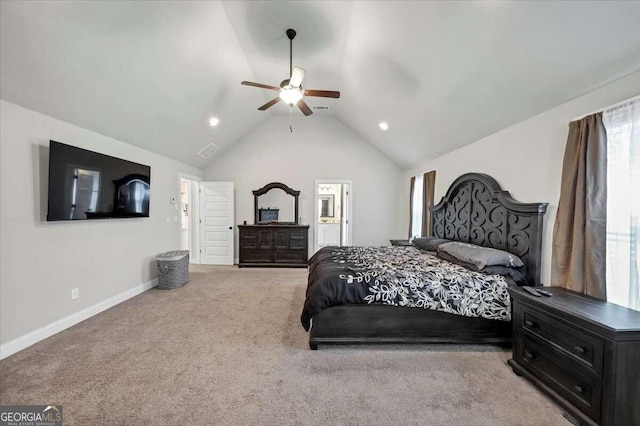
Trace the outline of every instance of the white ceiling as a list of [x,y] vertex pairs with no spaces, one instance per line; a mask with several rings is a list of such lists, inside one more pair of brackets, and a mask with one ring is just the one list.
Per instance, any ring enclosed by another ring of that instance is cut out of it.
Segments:
[[[288,40],[283,32],[289,27],[297,30],[293,54],[294,64],[307,69],[304,88],[340,90],[342,99],[305,98],[309,105],[330,105],[330,112],[404,169],[427,157],[441,155],[640,69],[640,2],[541,2],[464,1],[460,2],[341,1],[259,2],[248,1],[200,2],[105,1],[87,2],[4,2],[0,2],[0,96],[5,100],[202,168],[207,162],[195,154],[212,141],[222,149],[238,141],[272,114],[289,114],[288,108],[280,103],[264,113],[255,109],[273,97],[275,92],[239,85],[243,79],[273,85],[288,77]],[[220,125],[214,129],[207,125],[209,116],[220,117]],[[379,131],[378,122],[388,121],[389,132]],[[318,113],[306,118],[296,111],[302,120],[322,119]]]

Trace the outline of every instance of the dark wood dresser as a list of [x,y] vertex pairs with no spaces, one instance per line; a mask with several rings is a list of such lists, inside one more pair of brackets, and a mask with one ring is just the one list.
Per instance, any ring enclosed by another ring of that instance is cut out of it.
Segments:
[[264,267],[268,266],[283,267],[307,267],[308,255],[308,233],[309,225],[239,225],[239,267],[252,266]]
[[587,425],[640,425],[640,312],[579,294],[559,287],[546,288],[553,293],[552,297],[534,297],[520,288],[511,288],[514,335],[513,358],[508,362],[516,374],[524,376],[560,405],[576,423]]

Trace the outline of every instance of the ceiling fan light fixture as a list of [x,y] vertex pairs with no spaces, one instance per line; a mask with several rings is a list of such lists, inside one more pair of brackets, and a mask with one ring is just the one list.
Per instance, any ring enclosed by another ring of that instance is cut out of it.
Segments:
[[281,90],[279,96],[281,100],[282,100],[290,106],[294,105],[303,98],[303,93],[299,88],[291,87],[286,87]]
[[293,68],[292,51],[292,42],[296,35],[296,31],[292,29],[287,29],[286,34],[290,42],[289,57],[289,78],[282,81],[279,87],[248,81],[242,81],[241,84],[270,90],[278,92],[278,96],[258,108],[259,111],[264,111],[283,100],[291,109],[293,114],[293,107],[295,104],[306,117],[314,113],[303,99],[305,96],[316,97],[332,98],[336,99],[340,98],[340,91],[319,90],[309,89],[303,90],[301,84],[305,76],[306,70],[297,66]]

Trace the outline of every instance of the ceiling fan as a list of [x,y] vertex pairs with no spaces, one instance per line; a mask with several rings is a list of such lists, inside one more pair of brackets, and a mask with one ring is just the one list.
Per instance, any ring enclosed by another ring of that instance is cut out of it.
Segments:
[[340,91],[315,90],[311,89],[303,89],[301,85],[303,79],[306,72],[303,68],[292,66],[292,42],[296,35],[296,31],[292,29],[287,29],[286,34],[290,41],[290,78],[282,81],[279,87],[246,81],[242,81],[241,84],[251,86],[267,89],[279,92],[279,95],[270,101],[258,108],[258,110],[263,111],[269,108],[282,100],[292,108],[295,103],[306,117],[314,113],[312,111],[302,98],[305,96],[335,98],[340,98]]

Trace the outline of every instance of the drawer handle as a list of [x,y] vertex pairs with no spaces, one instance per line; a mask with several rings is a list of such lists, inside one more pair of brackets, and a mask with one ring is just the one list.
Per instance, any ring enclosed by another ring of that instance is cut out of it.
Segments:
[[530,359],[534,359],[535,355],[531,352],[530,351],[526,351],[524,355],[526,357],[524,358]]
[[578,346],[574,346],[574,350],[579,353],[583,354],[587,351],[586,350],[584,347],[580,346],[576,345]]
[[532,321],[528,320],[525,320],[525,326],[530,327],[532,328],[536,326],[536,323]]
[[583,393],[584,391],[583,387],[582,387],[579,385],[574,385],[573,387],[572,385],[572,390],[576,392],[577,393]]

